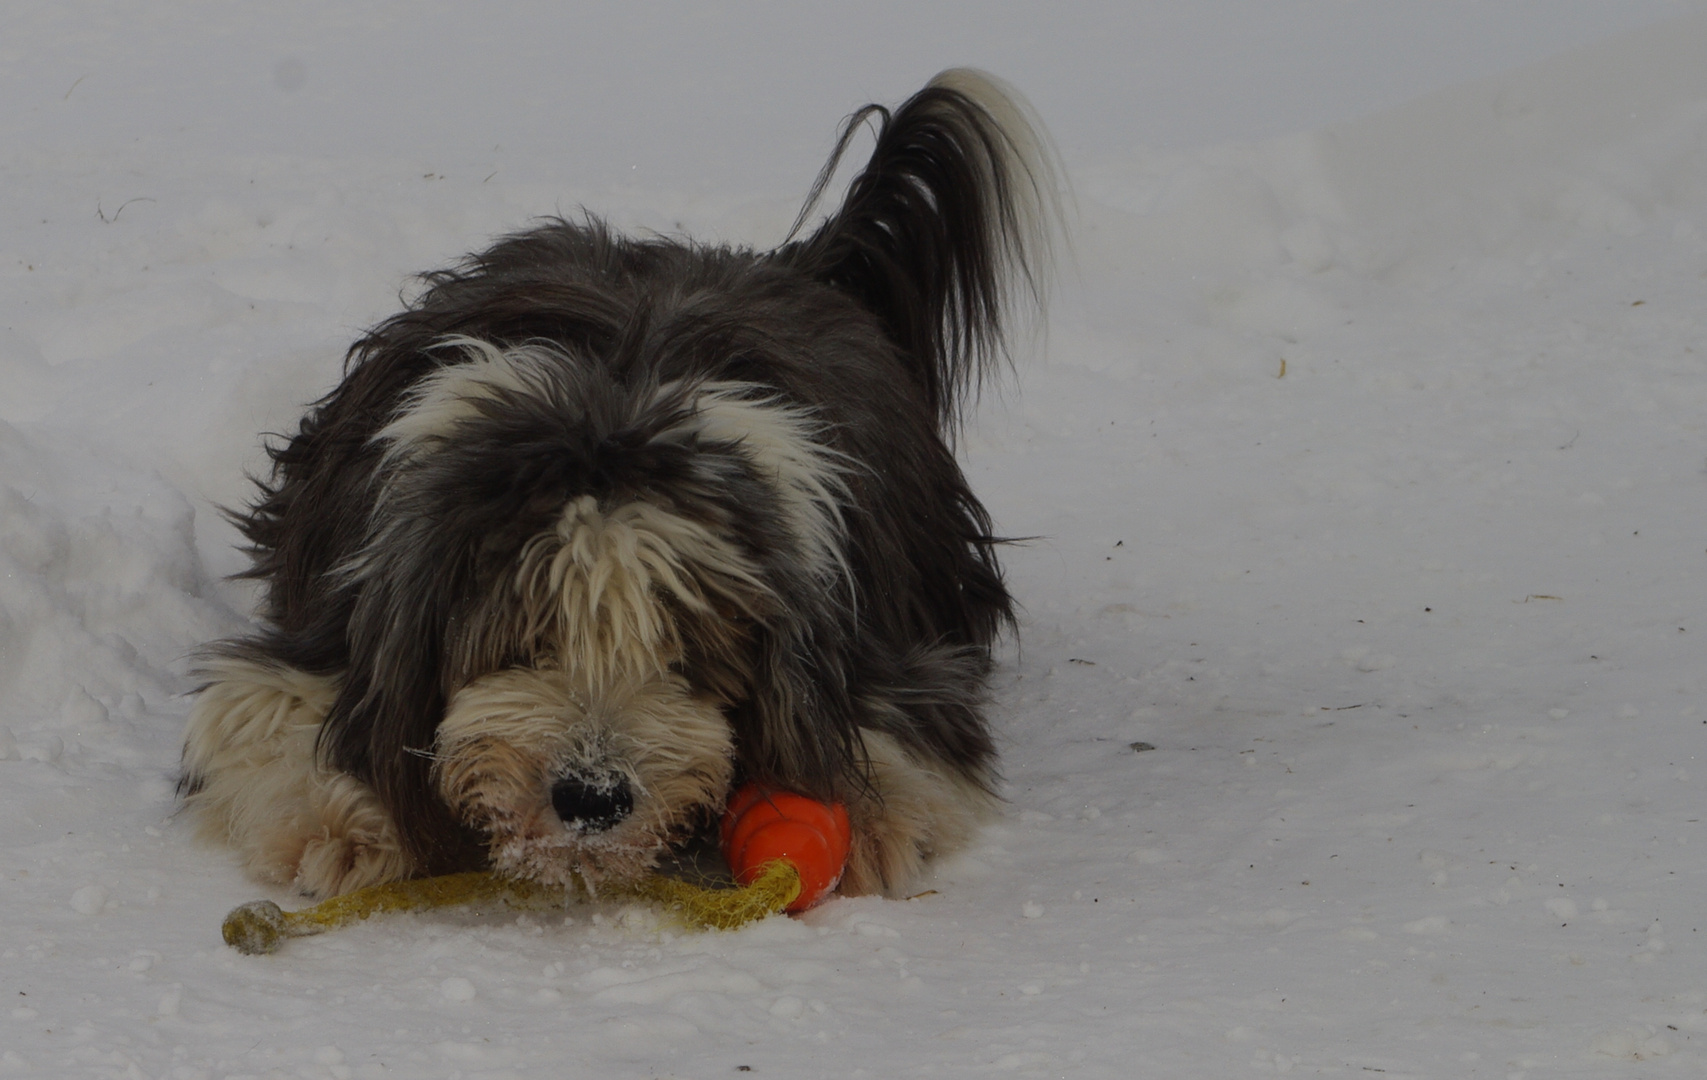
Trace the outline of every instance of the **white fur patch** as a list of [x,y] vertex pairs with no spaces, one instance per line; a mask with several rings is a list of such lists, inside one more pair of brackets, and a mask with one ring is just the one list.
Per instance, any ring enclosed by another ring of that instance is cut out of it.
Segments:
[[842,475],[854,466],[850,459],[822,445],[817,438],[825,426],[807,410],[781,403],[767,387],[736,382],[705,383],[696,401],[698,430],[707,438],[739,445],[763,479],[772,485],[787,523],[810,569],[819,577],[837,573],[851,583],[851,571],[844,552],[843,504],[852,500]]
[[539,346],[522,346],[505,349],[478,339],[460,336],[445,339],[440,346],[463,350],[464,361],[434,370],[408,391],[397,414],[374,438],[387,445],[386,466],[426,450],[433,443],[452,438],[458,426],[479,416],[479,403],[498,397],[501,393],[534,394],[542,392],[541,370],[571,362],[562,352]]
[[854,794],[848,805],[853,841],[839,891],[847,895],[877,893],[902,896],[930,859],[949,854],[965,845],[981,820],[992,813],[996,800],[981,787],[963,776],[920,760],[888,735],[867,729],[861,731],[871,790]]
[[184,802],[198,818],[202,837],[226,842],[239,851],[248,870],[260,878],[322,897],[408,876],[412,869],[392,820],[375,793],[359,780],[321,764],[314,749],[319,730],[339,688],[336,680],[277,665],[230,658],[215,661],[202,671],[211,681],[198,697],[187,727],[184,760],[186,771],[200,785]]
[[[1041,269],[1052,265],[1055,241],[1067,236],[1062,192],[1072,197],[1060,167],[1059,156],[1040,117],[1022,94],[1008,82],[979,69],[955,68],[940,72],[929,85],[959,93],[975,103],[994,120],[1003,137],[994,150],[1012,183],[1007,209],[1015,232],[1008,240],[1010,254],[1040,312],[1047,307],[1049,288]],[[1024,310],[1024,305],[1008,305],[1008,310]],[[984,189],[991,190],[986,175]]]
[[705,526],[645,502],[633,502],[605,511],[589,495],[570,501],[553,529],[532,539],[523,550],[513,582],[519,595],[520,643],[548,643],[540,659],[553,658],[596,694],[621,684],[652,679],[681,657],[681,642],[665,598],[697,613],[710,613],[719,597],[740,606],[745,595],[768,590],[758,573],[733,546]]

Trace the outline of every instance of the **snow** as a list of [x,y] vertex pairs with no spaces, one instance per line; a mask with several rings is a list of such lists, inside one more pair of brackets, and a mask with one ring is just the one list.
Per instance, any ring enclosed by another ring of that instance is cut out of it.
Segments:
[[[1695,1076],[1707,1071],[1701,649],[1706,593],[1707,9],[1685,3],[1198,1],[1051,9],[957,5],[510,6],[374,3],[282,7],[150,3],[11,6],[0,59],[0,993],[0,1077],[1053,1076]],[[910,900],[846,899],[729,934],[686,934],[641,905],[575,908],[563,916],[403,915],[244,958],[218,941],[224,912],[265,893],[172,814],[187,651],[243,624],[250,594],[221,577],[243,566],[215,506],[240,501],[260,443],[330,385],[351,335],[391,311],[407,279],[539,214],[587,204],[620,223],[765,245],[781,237],[841,115],[865,99],[897,100],[950,62],[987,65],[1029,93],[1056,133],[1076,195],[1076,230],[1048,328],[966,437],[967,469],[1015,546],[1006,558],[1025,616],[997,680],[1008,797],[1004,816]]]

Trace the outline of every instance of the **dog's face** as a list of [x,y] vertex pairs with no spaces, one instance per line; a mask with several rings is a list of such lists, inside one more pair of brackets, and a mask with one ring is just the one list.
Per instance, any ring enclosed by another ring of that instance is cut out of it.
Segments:
[[573,872],[594,883],[606,876],[631,879],[653,864],[661,847],[695,824],[695,815],[721,803],[730,783],[734,748],[723,700],[710,686],[693,686],[682,674],[686,639],[717,639],[716,647],[738,667],[744,646],[739,621],[718,611],[742,611],[765,590],[730,538],[644,500],[602,508],[589,496],[571,502],[553,527],[526,542],[488,627],[527,661],[477,678],[454,692],[434,746],[440,795],[462,820],[486,833],[494,866],[505,873],[561,883]]
[[[455,360],[425,379],[382,433],[380,528],[350,573],[374,581],[422,580],[445,620],[443,674],[447,706],[431,747],[436,793],[461,821],[482,833],[497,870],[542,881],[633,879],[723,803],[731,784],[736,748],[729,712],[739,707],[783,615],[786,578],[822,586],[837,575],[841,478],[831,452],[813,440],[814,422],[755,388],[728,383],[617,385],[591,363],[539,345],[506,350],[466,340]],[[479,507],[484,492],[502,501],[524,492],[526,505]],[[566,476],[517,475],[555,460]]]
[[471,682],[454,696],[437,739],[437,775],[441,794],[464,821],[484,831],[494,867],[505,874],[566,885],[575,876],[595,886],[604,879],[631,880],[653,866],[661,850],[726,797],[733,768],[732,734],[719,706],[669,671],[591,691],[574,671],[554,667],[507,669]]

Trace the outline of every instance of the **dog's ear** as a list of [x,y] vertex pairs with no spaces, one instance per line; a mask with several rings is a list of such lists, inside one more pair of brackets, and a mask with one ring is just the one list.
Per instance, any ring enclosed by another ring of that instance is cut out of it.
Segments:
[[966,391],[975,390],[1003,349],[1016,298],[1042,305],[1050,241],[1060,217],[1054,156],[1020,96],[993,77],[967,68],[946,71],[893,112],[871,104],[850,116],[790,235],[797,236],[821,198],[849,145],[866,122],[876,120],[876,145],[870,161],[850,185],[841,207],[808,237],[784,244],[777,257],[850,295],[877,316],[918,381],[942,430],[953,432]]
[[433,528],[424,520],[399,516],[384,534],[383,548],[360,575],[363,580],[348,617],[349,661],[341,691],[319,733],[319,752],[330,765],[366,780],[382,798],[418,871],[446,874],[480,864],[483,840],[456,819],[437,794],[432,775],[434,738],[447,701],[442,666],[447,651],[445,628],[464,618],[454,599],[473,591],[454,530]]

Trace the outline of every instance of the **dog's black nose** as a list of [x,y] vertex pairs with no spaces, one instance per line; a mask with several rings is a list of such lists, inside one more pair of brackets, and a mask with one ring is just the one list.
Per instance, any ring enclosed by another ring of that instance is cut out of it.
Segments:
[[592,776],[569,775],[555,781],[551,789],[551,801],[556,812],[566,825],[583,832],[603,832],[615,826],[630,814],[633,808],[633,795],[627,779],[619,775]]

